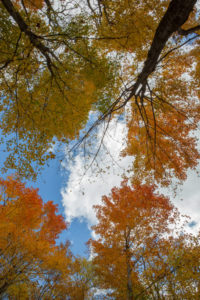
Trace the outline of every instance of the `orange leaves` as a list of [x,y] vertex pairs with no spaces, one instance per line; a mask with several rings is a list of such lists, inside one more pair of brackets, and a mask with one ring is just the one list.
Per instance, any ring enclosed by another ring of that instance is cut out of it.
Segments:
[[19,5],[23,5],[25,7],[33,10],[37,10],[42,8],[44,4],[44,0],[23,0],[25,1],[17,0],[12,1],[15,2]]
[[[113,294],[121,299],[125,299],[124,295],[131,293],[139,293],[143,285],[141,277],[143,260],[146,261],[151,256],[152,252],[156,253],[156,249],[161,246],[164,235],[169,234],[169,224],[174,223],[174,219],[178,220],[178,216],[176,211],[168,198],[155,192],[155,186],[140,185],[138,184],[131,187],[127,185],[127,181],[123,181],[120,188],[113,188],[109,197],[105,196],[102,199],[103,204],[95,206],[97,214],[98,224],[92,227],[99,239],[89,241],[94,255],[94,259],[100,279],[103,288],[110,288],[114,290]],[[161,245],[157,245],[159,240]]]
[[41,219],[42,219],[42,225],[40,229],[40,235],[44,237],[43,238],[47,239],[50,244],[55,244],[55,240],[57,239],[59,234],[65,229],[66,229],[66,224],[64,221],[63,217],[60,215],[56,215],[57,210],[58,211],[57,207],[52,201],[48,201],[48,202],[44,204],[44,212]]
[[[5,180],[0,179],[0,217],[1,221],[0,228],[0,262],[1,266],[0,283],[0,295],[6,292],[7,294],[17,292],[17,285],[25,282],[26,291],[30,296],[30,289],[27,285],[33,278],[40,278],[40,281],[46,280],[44,275],[51,274],[53,270],[66,277],[68,270],[68,266],[71,260],[71,257],[68,252],[68,245],[64,246],[54,246],[58,236],[66,227],[66,223],[61,215],[57,215],[57,206],[51,201],[44,204],[41,198],[38,194],[38,189],[26,188],[24,184],[15,178],[11,177]],[[5,284],[5,279],[7,283]]]
[[[62,216],[56,215],[57,207],[51,202],[43,204],[42,200],[38,194],[38,191],[32,188],[26,188],[24,184],[11,177],[6,180],[0,179],[1,191],[1,203],[0,207],[1,223],[1,235],[0,244],[6,246],[7,242],[7,239],[11,238],[11,243],[17,243],[21,247],[32,253],[36,252],[42,254],[44,247],[48,249],[51,245],[55,244],[55,240],[58,236],[60,232],[66,228],[66,225]],[[40,246],[42,250],[39,250]]]
[[[104,196],[102,199],[103,205],[94,206],[97,212],[97,217],[100,223],[94,227],[95,232],[103,236],[107,234],[113,234],[113,230],[115,230],[116,236],[121,233],[119,231],[125,231],[127,227],[134,228],[141,224],[147,224],[149,221],[149,226],[151,226],[149,220],[153,221],[153,227],[158,226],[157,229],[161,232],[161,228],[166,229],[166,224],[167,224],[169,215],[173,212],[173,207],[168,198],[164,197],[163,195],[159,195],[155,193],[155,186],[139,185],[134,185],[132,188],[127,185],[127,181],[123,181],[121,188],[113,188],[110,197]],[[105,233],[102,232],[105,230]]]
[[127,146],[122,155],[133,155],[135,158],[133,165],[135,176],[133,180],[140,181],[146,178],[148,183],[155,181],[168,186],[174,176],[180,180],[186,179],[186,173],[188,168],[194,168],[197,164],[200,156],[196,147],[197,141],[193,133],[197,126],[199,117],[197,113],[199,109],[196,100],[189,100],[191,105],[184,103],[180,96],[180,100],[176,99],[171,90],[172,86],[168,86],[163,82],[163,89],[156,91],[152,98],[147,98],[143,100],[143,105],[139,104],[140,108],[133,102],[128,123]]
[[52,201],[43,204],[42,200],[38,194],[38,190],[31,188],[26,188],[24,184],[17,180],[12,177],[6,180],[0,179],[1,191],[1,212],[2,216],[10,223],[14,224],[17,231],[20,228],[25,231],[27,230],[31,231],[35,236],[39,232],[43,232],[43,236],[47,235],[50,239],[49,242],[54,243],[60,232],[66,228],[66,225],[62,216],[57,214],[56,216],[57,208]]

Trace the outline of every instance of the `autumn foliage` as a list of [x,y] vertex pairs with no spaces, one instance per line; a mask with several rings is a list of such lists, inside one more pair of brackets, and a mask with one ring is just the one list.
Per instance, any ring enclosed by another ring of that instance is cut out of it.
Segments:
[[[200,118],[200,59],[200,23],[200,16],[196,0],[128,0],[95,0],[91,1],[39,0],[0,0],[0,143],[6,155],[2,171],[15,170],[20,178],[37,178],[38,173],[47,161],[56,157],[58,150],[66,152],[70,144],[70,154],[83,144],[84,157],[95,162],[104,143],[104,138],[112,118],[119,120],[128,131],[121,156],[133,156],[131,186],[125,179],[119,188],[114,187],[109,196],[102,197],[102,204],[95,207],[98,222],[93,228],[97,238],[89,241],[91,259],[76,257],[71,253],[69,242],[57,244],[60,233],[68,227],[53,201],[43,202],[36,189],[28,188],[16,176],[0,180],[0,298],[17,299],[64,299],[69,300],[93,299],[97,290],[103,290],[106,299],[199,299],[200,291],[200,258],[199,233],[196,237],[186,233],[181,223],[183,219],[168,198],[156,192],[156,184],[169,186],[175,177],[181,182],[186,179],[188,170],[196,168],[200,157],[197,134]],[[105,128],[97,148],[98,126],[104,123]]]
[[[188,286],[182,289],[185,296],[190,285],[188,281],[184,282],[184,277],[187,273],[188,263],[184,261],[188,259],[186,253],[192,258],[191,252],[199,250],[198,242],[195,247],[193,238],[185,233],[183,228],[176,229],[180,223],[180,216],[178,212],[170,202],[168,198],[155,192],[155,186],[139,185],[135,185],[130,187],[125,180],[119,188],[113,188],[110,195],[102,197],[102,205],[95,206],[98,223],[93,228],[97,239],[89,241],[93,257],[93,261],[99,278],[99,284],[101,288],[106,289],[111,298],[118,299],[160,299],[156,297],[164,297],[169,286],[179,285],[178,279],[182,273],[183,284]],[[197,285],[199,284],[199,276],[196,271],[195,273]],[[180,291],[173,288],[174,295],[178,295]],[[175,231],[180,232],[176,237]],[[193,295],[198,295],[193,290]]]
[[[32,188],[26,188],[25,185],[18,180],[12,177],[5,180],[0,179],[0,217],[1,221],[0,228],[0,263],[1,267],[0,278],[0,295],[14,293],[19,289],[22,293],[29,294],[28,285],[32,286],[34,280],[38,277],[41,282],[53,271],[56,276],[56,269],[60,272],[66,268],[64,272],[67,273],[67,265],[70,259],[66,255],[67,248],[60,248],[55,245],[56,240],[61,232],[67,227],[62,216],[57,214],[57,208],[52,201],[44,203],[39,195],[37,190]],[[53,281],[53,276],[51,280]]]
[[17,0],[13,1],[13,2],[19,5],[20,8],[20,4],[25,8],[30,8],[28,9],[35,10],[40,9],[42,8],[44,4],[44,0],[26,0],[22,1],[21,0]]
[[[8,153],[3,170],[14,169],[22,176],[36,178],[38,172],[47,160],[55,158],[55,154],[48,151],[54,142],[67,145],[73,140],[80,138],[80,143],[84,141],[86,150],[88,137],[98,125],[105,121],[109,123],[110,118],[123,114],[125,116],[128,133],[122,155],[134,156],[133,170],[135,175],[132,181],[136,182],[145,179],[151,183],[155,180],[164,185],[169,185],[174,177],[182,181],[186,179],[188,170],[197,166],[199,155],[195,133],[198,127],[199,117],[199,59],[199,17],[195,1],[179,0],[153,1],[122,0],[118,1],[86,1],[82,3],[64,1],[36,0],[29,1],[11,0],[0,0],[1,27],[0,54],[1,120],[2,140]],[[86,128],[92,112],[96,118],[88,133],[82,139],[82,130]],[[91,137],[92,145],[96,139]]]
[[[126,84],[120,97],[115,101],[110,109],[113,113],[125,111],[127,118],[126,122],[128,130],[127,143],[122,155],[130,155],[134,157],[133,167],[134,175],[133,181],[139,182],[145,178],[150,182],[156,181],[164,185],[169,185],[174,177],[182,181],[186,179],[188,169],[197,167],[199,155],[197,148],[197,140],[195,132],[198,128],[199,118],[199,89],[197,88],[199,80],[199,65],[197,54],[199,47],[199,15],[195,6],[190,11],[189,16],[184,18],[180,27],[176,27],[181,17],[181,10],[185,6],[194,5],[196,1],[138,1],[134,0],[128,1],[123,0],[119,1],[102,1],[101,10],[98,15],[101,20],[98,30],[99,36],[104,37],[103,41],[97,41],[98,46],[103,45],[106,51],[114,50],[119,53],[119,57],[123,62],[122,75]],[[162,43],[165,38],[165,29],[167,43]],[[191,46],[184,48],[187,44]]]

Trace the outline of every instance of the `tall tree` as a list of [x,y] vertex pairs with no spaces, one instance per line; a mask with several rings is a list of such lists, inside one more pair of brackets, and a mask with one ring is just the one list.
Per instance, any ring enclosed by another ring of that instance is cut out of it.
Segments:
[[[128,131],[127,144],[122,155],[135,155],[133,167],[136,181],[145,177],[152,178],[165,185],[169,184],[174,175],[180,180],[185,180],[187,168],[195,168],[199,158],[199,153],[196,148],[197,139],[191,134],[197,129],[199,118],[199,46],[199,14],[196,7],[197,0],[167,0],[158,2],[154,0],[142,1],[133,0],[107,1],[88,1],[83,2],[58,0],[56,5],[50,0],[37,1],[1,0],[0,5],[1,24],[0,63],[1,110],[2,121],[1,126],[3,135],[14,134],[6,143],[9,154],[4,168],[15,167],[22,176],[35,175],[34,170],[35,163],[42,166],[48,158],[53,158],[54,154],[47,151],[55,140],[66,143],[78,137],[80,132],[86,125],[90,111],[98,112],[96,120],[89,132],[105,119],[109,122],[112,115],[126,111]],[[88,133],[82,139],[87,139]]]
[[0,217],[1,221],[0,228],[0,292],[1,298],[5,295],[14,295],[17,297],[18,294],[25,295],[24,298],[29,298],[31,291],[33,285],[36,292],[36,286],[40,284],[40,289],[45,296],[49,293],[55,294],[56,290],[56,285],[61,278],[67,278],[69,271],[69,265],[71,261],[68,245],[62,246],[55,246],[56,240],[61,231],[65,229],[66,225],[62,216],[57,214],[57,207],[51,201],[44,203],[38,194],[37,190],[30,188],[26,188],[24,184],[13,178],[10,178],[6,180],[0,179]]
[[[93,260],[100,279],[100,284],[101,288],[110,289],[112,296],[121,299],[136,299],[140,295],[144,297],[148,295],[145,289],[149,292],[148,286],[154,286],[158,280],[167,275],[170,271],[170,267],[165,265],[163,261],[168,249],[164,236],[169,235],[170,231],[169,226],[178,221],[178,213],[168,199],[162,195],[156,194],[154,186],[140,185],[129,187],[125,180],[119,188],[113,188],[109,197],[103,196],[102,200],[103,204],[95,206],[98,223],[92,228],[97,236],[97,240],[90,240],[91,249],[94,257]],[[152,274],[151,280],[147,280],[148,276],[147,265],[150,264],[152,270]],[[153,271],[154,265],[156,270]]]
[[180,180],[186,179],[186,169],[196,167],[199,157],[196,147],[197,140],[192,132],[198,128],[199,116],[199,34],[200,27],[199,20],[199,14],[195,5],[197,1],[191,0],[141,1],[132,0],[104,1],[87,1],[91,11],[98,21],[97,28],[100,40],[96,44],[103,46],[106,51],[115,51],[123,62],[122,77],[123,83],[121,94],[104,113],[100,120],[104,120],[117,111],[121,113],[125,108],[127,119],[128,132],[126,149],[123,151],[123,155],[131,155],[135,156],[133,167],[136,180],[146,177],[155,179],[161,183],[166,185],[170,183],[171,177],[175,176]]
[[35,162],[40,166],[44,164],[46,159],[53,158],[53,153],[47,151],[55,140],[66,143],[71,139],[78,138],[80,130],[84,128],[87,121],[90,110],[102,110],[107,106],[117,85],[117,64],[103,54],[93,45],[92,38],[93,32],[88,18],[81,13],[75,14],[76,10],[75,4],[60,0],[54,6],[52,1],[23,1],[1,0],[0,5],[1,25],[0,60],[1,113],[1,127],[3,135],[13,134],[6,141],[7,148],[9,155],[5,164],[5,168],[16,168],[19,174],[26,176],[35,175],[33,166]]

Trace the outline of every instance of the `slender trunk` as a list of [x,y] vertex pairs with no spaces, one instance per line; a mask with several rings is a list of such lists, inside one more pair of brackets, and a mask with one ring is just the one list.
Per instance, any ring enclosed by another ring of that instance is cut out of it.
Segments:
[[127,227],[127,231],[125,231],[125,252],[126,258],[127,276],[127,300],[133,300],[133,288],[131,275],[132,275],[131,259],[130,248],[130,233],[131,231],[128,225]]
[[131,275],[132,272],[130,262],[130,258],[128,256],[130,255],[127,255],[126,259],[127,269],[127,300],[133,300],[133,289]]

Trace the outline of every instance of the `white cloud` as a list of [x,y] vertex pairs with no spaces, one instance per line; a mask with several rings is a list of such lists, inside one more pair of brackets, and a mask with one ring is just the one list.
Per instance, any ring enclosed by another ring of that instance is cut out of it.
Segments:
[[189,223],[190,223],[191,227],[188,227],[187,230],[188,231],[192,233],[197,233],[198,230],[200,230],[200,177],[198,176],[197,175],[196,171],[189,171],[187,180],[184,182],[183,186],[180,187],[175,197],[173,197],[172,193],[167,192],[173,203],[179,210],[181,214],[188,215],[191,219]]
[[[94,164],[90,170],[84,174],[85,170],[85,159],[81,154],[77,155],[74,161],[69,164],[66,162],[64,166],[70,175],[66,186],[61,190],[63,204],[65,209],[65,213],[67,221],[71,221],[75,218],[85,218],[89,226],[90,226],[96,223],[96,218],[93,206],[101,203],[101,197],[110,193],[112,187],[119,186],[123,176],[132,164],[133,159],[130,157],[120,158],[120,151],[125,147],[126,129],[124,123],[113,120],[105,137],[104,141],[105,149],[103,145],[98,157],[99,163],[103,169],[98,172],[98,167]],[[170,197],[171,200],[179,210],[181,214],[185,214],[191,217],[192,226],[188,227],[188,231],[196,233],[200,226],[200,177],[198,177],[195,171],[189,171],[188,178],[178,190],[176,197],[173,196],[173,193],[168,190],[162,190],[163,193]],[[97,134],[99,140],[100,140],[103,132],[103,127],[101,127]],[[113,162],[111,157],[114,157],[115,162]],[[105,168],[109,165],[110,169]],[[105,153],[109,151],[110,155]]]
[[198,10],[200,10],[200,1],[198,0],[196,4],[197,11]]
[[[122,179],[122,175],[126,173],[130,166],[133,160],[131,157],[120,157],[120,151],[125,147],[126,128],[123,122],[112,120],[105,136],[101,150],[97,157],[98,161],[94,162],[90,170],[84,175],[85,165],[85,161],[84,157],[80,155],[76,156],[75,161],[69,164],[65,163],[65,167],[70,173],[68,182],[65,188],[61,190],[63,204],[65,209],[66,220],[70,221],[74,218],[85,218],[88,222],[89,225],[95,224],[96,220],[95,212],[93,209],[93,205],[100,204],[102,195],[108,195],[110,192],[112,187],[119,186]],[[98,139],[100,142],[103,132],[103,125],[98,132]],[[101,165],[102,170],[99,170],[97,164]],[[98,148],[97,144],[96,150]]]

